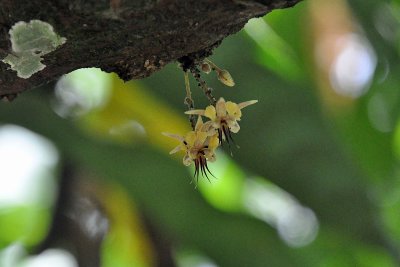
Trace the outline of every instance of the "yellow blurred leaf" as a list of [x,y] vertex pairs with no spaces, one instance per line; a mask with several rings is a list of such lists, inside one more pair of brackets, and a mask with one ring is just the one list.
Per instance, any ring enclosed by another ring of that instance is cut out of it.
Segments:
[[170,139],[166,138],[160,133],[167,132],[182,134],[190,130],[190,124],[185,118],[182,110],[182,116],[161,100],[151,95],[148,89],[144,89],[138,82],[129,82],[125,83],[114,74],[108,74],[112,76],[112,91],[111,96],[107,104],[101,109],[93,112],[82,118],[80,122],[82,126],[92,134],[101,137],[125,143],[137,143],[145,141],[154,146],[160,148],[164,151],[169,151],[176,144],[172,144]]

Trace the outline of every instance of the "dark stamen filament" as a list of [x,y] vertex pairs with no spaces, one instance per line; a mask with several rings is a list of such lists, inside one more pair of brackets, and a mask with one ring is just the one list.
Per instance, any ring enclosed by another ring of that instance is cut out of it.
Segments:
[[208,176],[208,174],[209,174],[215,178],[215,176],[213,175],[208,167],[207,160],[204,154],[204,151],[200,151],[197,158],[194,161],[195,167],[194,178],[196,178],[196,183],[198,183],[199,174],[201,173],[202,176],[207,178],[208,181],[211,182]]

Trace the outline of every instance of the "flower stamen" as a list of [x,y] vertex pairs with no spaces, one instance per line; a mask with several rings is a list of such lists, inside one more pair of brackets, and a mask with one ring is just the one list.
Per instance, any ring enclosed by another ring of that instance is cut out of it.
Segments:
[[196,178],[196,183],[198,183],[198,180],[200,172],[203,177],[207,177],[206,178],[210,183],[211,181],[208,176],[208,174],[209,174],[215,178],[216,178],[212,173],[208,167],[207,160],[204,154],[204,152],[199,152],[199,153],[198,157],[194,160],[195,167],[194,178]]

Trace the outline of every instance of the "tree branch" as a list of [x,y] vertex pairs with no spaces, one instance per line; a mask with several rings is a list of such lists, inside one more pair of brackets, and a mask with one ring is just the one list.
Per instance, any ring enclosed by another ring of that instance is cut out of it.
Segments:
[[68,38],[66,43],[50,53],[43,56],[46,67],[26,79],[18,77],[16,71],[10,69],[9,65],[0,61],[0,98],[12,99],[21,92],[50,82],[78,68],[97,67],[108,72],[116,72],[124,81],[147,77],[167,64],[183,57],[196,62],[211,54],[212,50],[226,37],[240,30],[250,18],[262,16],[274,9],[290,7],[301,0],[137,0],[133,1],[109,0],[98,1],[66,0],[49,1],[43,0],[27,1],[21,0],[0,0],[0,60],[12,52],[9,31],[14,24],[20,21],[40,20],[51,24],[58,35]]

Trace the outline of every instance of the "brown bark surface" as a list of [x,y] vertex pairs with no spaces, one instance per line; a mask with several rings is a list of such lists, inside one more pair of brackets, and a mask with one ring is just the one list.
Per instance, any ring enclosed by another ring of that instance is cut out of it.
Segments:
[[0,97],[11,100],[19,93],[55,80],[61,76],[79,68],[96,67],[108,72],[116,72],[124,81],[147,77],[167,64],[183,57],[187,60],[199,60],[211,54],[213,48],[219,45],[224,38],[240,30],[250,18],[263,16],[274,9],[290,7],[301,0],[130,0],[51,0],[0,0],[0,59],[4,58],[11,50],[11,43],[9,39],[9,30],[18,21],[28,21],[35,19],[50,23],[54,27],[57,34],[67,38],[67,42],[54,51],[44,56],[45,69],[34,74],[28,79],[19,78],[14,70],[10,70],[9,65],[0,61]]

